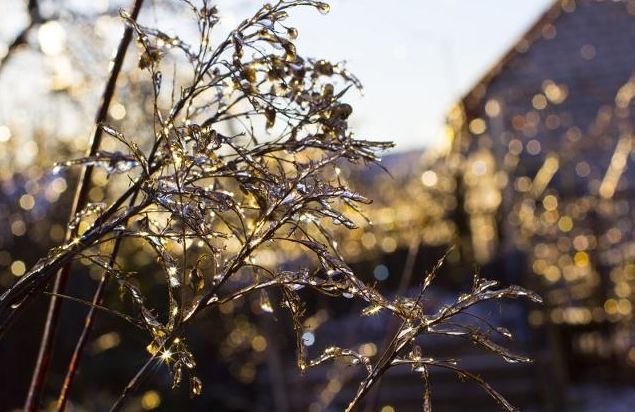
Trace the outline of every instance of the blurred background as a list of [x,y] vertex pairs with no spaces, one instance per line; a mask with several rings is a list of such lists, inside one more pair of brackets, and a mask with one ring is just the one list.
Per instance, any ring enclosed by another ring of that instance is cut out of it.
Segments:
[[[635,186],[633,134],[635,123],[635,1],[581,0],[502,2],[493,0],[399,1],[333,0],[329,16],[304,9],[288,19],[299,29],[298,50],[304,55],[344,61],[366,86],[364,95],[350,95],[357,135],[398,144],[381,162],[386,169],[341,170],[354,188],[375,201],[366,211],[373,224],[341,235],[341,251],[362,279],[375,283],[389,295],[414,293],[426,272],[453,245],[429,298],[431,307],[450,301],[470,285],[474,270],[486,277],[531,288],[546,298],[543,307],[510,301],[484,306],[476,313],[514,331],[516,348],[536,359],[532,365],[507,363],[467,342],[431,338],[422,349],[431,355],[458,358],[524,411],[630,411],[635,403],[635,331],[632,306],[635,300]],[[51,173],[52,164],[84,153],[109,62],[123,28],[118,12],[127,2],[112,0],[0,1],[0,289],[10,287],[37,259],[63,240],[76,176],[72,173]],[[262,315],[259,305],[247,301],[226,306],[189,335],[206,388],[201,397],[191,400],[185,390],[171,390],[168,372],[159,370],[128,405],[129,410],[340,411],[355,389],[356,369],[341,365],[313,370],[302,377],[296,369],[288,319]],[[100,314],[68,410],[106,410],[144,359],[147,342],[119,318]],[[316,297],[309,304],[305,343],[318,349],[338,341],[371,356],[382,350],[390,320],[382,316],[358,318],[361,305]],[[42,297],[0,343],[0,411],[21,408],[35,359],[48,299]],[[137,67],[138,50],[130,50],[108,121],[139,133],[150,126],[142,117],[144,105],[151,104],[151,86]],[[431,371],[433,411],[496,411],[497,405],[480,388],[442,371]],[[367,411],[420,411],[422,382],[408,371],[392,371],[369,397]],[[52,401],[87,308],[71,301],[65,305],[49,386]],[[188,35],[196,28],[178,1],[149,1],[141,14],[141,22]],[[218,1],[225,32],[262,4],[258,1]],[[69,294],[90,299],[98,272],[77,264]],[[142,271],[152,257],[132,243],[122,254],[128,264]],[[107,172],[96,170],[90,195],[92,202],[108,200]],[[107,302],[119,309],[118,292],[112,290]],[[294,259],[292,251],[280,251],[288,259]]]

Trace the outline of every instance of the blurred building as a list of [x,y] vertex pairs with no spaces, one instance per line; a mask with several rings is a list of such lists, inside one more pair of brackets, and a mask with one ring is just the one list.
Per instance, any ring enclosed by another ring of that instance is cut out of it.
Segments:
[[635,173],[633,147],[635,80],[635,1],[562,0],[555,3],[518,42],[457,104],[447,117],[452,133],[452,152],[448,157],[457,178],[457,194],[471,241],[465,245],[466,252],[479,263],[498,262],[509,279],[523,273],[522,282],[541,291],[546,299],[545,312],[531,312],[530,323],[552,330],[550,343],[561,358],[564,373],[571,377],[596,376],[620,380],[632,375],[635,353],[632,320],[633,291],[635,287],[634,196]]

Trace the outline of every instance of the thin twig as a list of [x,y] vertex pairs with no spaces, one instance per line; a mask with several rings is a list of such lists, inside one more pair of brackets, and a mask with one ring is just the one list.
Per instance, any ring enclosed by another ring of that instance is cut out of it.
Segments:
[[114,412],[119,411],[123,404],[129,394],[133,392],[142,381],[146,378],[148,373],[150,369],[148,368],[158,359],[154,356],[151,356],[139,370],[126,386],[120,395],[120,396],[110,409],[109,412]]
[[[64,411],[69,393],[84,350],[93,326],[97,310],[101,305],[103,300],[103,296],[109,277],[109,272],[105,271],[93,296],[92,303],[85,319],[83,328],[68,365],[66,374],[63,385],[58,396],[56,407],[58,411]],[[117,257],[123,237],[120,235],[115,240],[109,261],[108,266],[112,267]],[[139,192],[137,191],[130,199],[130,205],[134,204]]]
[[[412,240],[409,246],[408,253],[402,274],[401,273],[400,283],[396,293],[397,296],[403,296],[406,291],[414,273],[416,258],[420,248],[421,241],[418,235],[416,238]],[[367,412],[371,412],[377,409],[377,405],[379,398],[379,394],[381,387],[381,377],[376,386],[375,390],[370,393],[365,410]],[[392,330],[399,326],[395,318],[392,318],[385,338],[384,347],[389,346],[391,337],[393,335]]]

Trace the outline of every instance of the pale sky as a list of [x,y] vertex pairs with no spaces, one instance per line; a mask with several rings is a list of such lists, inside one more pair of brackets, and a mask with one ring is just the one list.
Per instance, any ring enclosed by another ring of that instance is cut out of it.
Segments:
[[323,16],[312,10],[302,11],[289,21],[299,28],[298,49],[302,55],[327,58],[334,61],[346,59],[348,68],[360,78],[365,86],[365,96],[351,100],[355,109],[353,123],[360,137],[366,137],[376,140],[394,140],[399,150],[427,147],[440,143],[445,114],[452,103],[469,89],[517,40],[554,1],[546,0],[331,0],[331,13]]
[[[351,122],[358,137],[374,140],[393,140],[398,151],[435,146],[443,143],[443,129],[445,115],[452,103],[469,90],[482,75],[501,57],[555,0],[331,0],[331,13],[322,15],[312,8],[295,9],[286,23],[299,29],[298,53],[307,57],[327,58],[332,61],[346,60],[348,68],[364,82],[365,96],[350,93],[349,102],[353,104],[354,112]],[[222,26],[228,29],[262,5],[264,0],[216,0],[224,20]],[[14,9],[11,19],[1,19],[5,24],[0,29],[0,34],[13,31],[25,24],[26,15],[16,14]],[[75,6],[83,4],[84,0],[67,0]]]

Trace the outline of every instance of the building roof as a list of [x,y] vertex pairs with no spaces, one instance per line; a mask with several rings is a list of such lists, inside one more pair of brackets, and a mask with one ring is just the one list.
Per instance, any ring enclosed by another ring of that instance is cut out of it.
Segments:
[[[504,69],[511,61],[527,52],[533,45],[538,40],[542,38],[549,38],[550,27],[564,15],[574,13],[580,0],[556,0],[518,40],[513,45],[475,84],[459,101],[461,102],[468,111],[474,104],[476,106],[485,93],[487,87]],[[597,2],[607,2],[604,0],[589,0]]]

